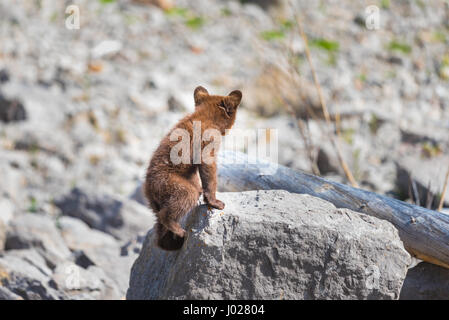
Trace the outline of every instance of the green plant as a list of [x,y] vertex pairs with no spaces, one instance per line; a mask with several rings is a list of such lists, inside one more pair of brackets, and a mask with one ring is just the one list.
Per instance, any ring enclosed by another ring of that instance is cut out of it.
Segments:
[[358,75],[357,78],[358,79],[362,82],[364,82],[362,83],[366,82],[367,78],[367,75],[364,73],[362,73]]
[[294,21],[284,19],[279,22],[280,26],[278,29],[270,30],[268,30],[261,32],[260,36],[265,40],[270,41],[285,38],[286,32],[292,29],[294,25]]
[[221,9],[221,14],[224,16],[231,16],[232,14],[231,10],[228,8],[226,7]]
[[261,37],[265,40],[270,41],[278,39],[282,39],[285,38],[285,32],[281,30],[269,30],[261,32]]
[[378,117],[374,114],[371,114],[371,117],[368,124],[370,129],[370,131],[372,134],[376,134],[380,126],[380,122]]
[[328,52],[337,52],[339,49],[339,43],[335,41],[328,40],[323,38],[318,38],[310,40],[310,45],[313,47],[315,47]]
[[339,50],[339,42],[329,40],[322,38],[311,39],[310,44],[311,46],[324,51],[328,53],[327,63],[330,65],[335,66],[336,64],[336,54]]
[[404,54],[409,54],[412,50],[411,46],[404,42],[401,42],[397,40],[392,40],[388,45],[388,49],[391,51],[395,51],[400,52]]
[[38,211],[38,207],[37,200],[33,197],[31,197],[30,200],[30,204],[28,210],[29,212],[34,213]]
[[353,139],[355,132],[356,131],[352,128],[348,128],[343,130],[342,131],[342,137],[346,143],[347,142],[349,144],[353,144]]
[[432,35],[432,39],[436,42],[446,43],[446,36],[444,32],[440,31],[436,30],[438,31],[434,31]]
[[204,21],[205,23],[204,18],[203,18],[199,16],[195,16],[186,20],[185,23],[187,26],[193,29],[199,29],[202,25],[203,27]]
[[445,54],[442,59],[439,70],[439,77],[444,80],[449,80],[449,54]]
[[422,146],[422,152],[425,157],[429,158],[434,157],[442,153],[442,150],[439,144],[429,142],[425,142]]
[[188,9],[187,8],[177,7],[172,7],[172,8],[165,10],[165,14],[169,16],[176,17],[174,16],[182,17],[184,20],[185,25],[192,29],[198,29],[204,25],[205,21],[206,20],[202,17],[197,15]]
[[391,5],[390,0],[381,0],[380,3],[382,9],[389,9]]
[[169,16],[178,16],[185,17],[188,15],[189,11],[188,9],[180,7],[173,7],[166,10],[165,9],[165,14]]

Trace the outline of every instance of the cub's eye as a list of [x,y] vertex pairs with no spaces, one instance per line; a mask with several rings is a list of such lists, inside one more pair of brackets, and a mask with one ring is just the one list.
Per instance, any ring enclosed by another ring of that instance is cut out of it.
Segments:
[[225,113],[227,117],[230,117],[232,115],[232,111],[230,109],[226,104],[225,101],[221,101],[219,105],[217,106],[222,109]]

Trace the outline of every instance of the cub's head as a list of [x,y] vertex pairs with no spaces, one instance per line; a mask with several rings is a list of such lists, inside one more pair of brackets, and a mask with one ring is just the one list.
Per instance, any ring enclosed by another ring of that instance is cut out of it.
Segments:
[[233,91],[226,96],[210,95],[204,87],[199,86],[194,90],[195,109],[200,112],[204,112],[210,119],[216,125],[223,129],[223,135],[225,129],[230,129],[235,122],[237,110],[242,98],[242,93],[238,90]]

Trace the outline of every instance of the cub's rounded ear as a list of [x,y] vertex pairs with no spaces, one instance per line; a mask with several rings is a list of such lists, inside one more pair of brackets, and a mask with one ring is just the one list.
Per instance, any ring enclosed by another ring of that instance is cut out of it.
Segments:
[[203,87],[202,86],[198,86],[194,91],[194,97],[195,105],[199,105],[203,100],[203,99],[209,95],[208,91]]
[[236,107],[240,104],[242,97],[242,92],[239,90],[234,90],[227,96],[231,97],[234,105]]

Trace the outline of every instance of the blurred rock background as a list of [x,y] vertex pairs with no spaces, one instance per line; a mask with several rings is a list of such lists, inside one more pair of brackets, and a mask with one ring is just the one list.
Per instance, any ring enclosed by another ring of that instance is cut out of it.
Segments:
[[[244,96],[235,128],[272,128],[278,130],[279,163],[295,169],[318,173],[328,178],[349,183],[329,137],[337,136],[343,157],[359,187],[433,208],[439,203],[449,162],[449,4],[444,0],[417,1],[310,1],[294,0],[293,7],[286,1],[90,0],[57,1],[2,0],[0,4],[0,270],[0,298],[24,298],[103,299],[124,297],[131,265],[139,251],[145,233],[155,222],[151,212],[130,198],[143,177],[150,156],[167,129],[186,113],[193,110],[193,89],[202,84],[212,93],[226,94],[234,89],[242,89]],[[324,119],[303,40],[299,34],[296,18],[300,19],[308,40],[313,62],[333,124],[329,126]],[[368,30],[366,7],[374,4],[379,10],[379,28]],[[66,21],[72,22],[73,12],[65,12],[70,4],[79,7],[80,29],[66,28]],[[449,192],[443,204],[449,207]]]

